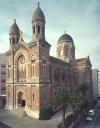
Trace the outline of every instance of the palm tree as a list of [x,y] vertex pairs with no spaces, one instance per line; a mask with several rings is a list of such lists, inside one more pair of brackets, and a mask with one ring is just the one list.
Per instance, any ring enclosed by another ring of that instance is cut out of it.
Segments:
[[58,92],[57,90],[57,95],[51,99],[52,103],[52,106],[53,104],[56,109],[59,108],[63,109],[62,110],[62,122],[63,128],[66,128],[65,123],[65,115],[66,107],[68,107],[68,102],[69,98],[68,93],[65,89],[64,91],[64,88],[59,88]]

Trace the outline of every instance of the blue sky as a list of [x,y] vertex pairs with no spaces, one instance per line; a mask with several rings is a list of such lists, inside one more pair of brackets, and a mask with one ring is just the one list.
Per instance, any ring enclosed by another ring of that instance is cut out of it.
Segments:
[[46,40],[52,45],[50,54],[53,56],[56,56],[56,50],[57,42],[59,38],[64,33],[65,29],[69,35],[70,34],[74,40],[74,41],[76,48],[76,58],[78,58],[85,57],[89,55],[93,66],[93,68],[100,68],[100,31],[100,1],[98,0],[49,0],[51,1],[45,0],[39,0],[41,1],[35,0],[0,0],[0,53],[7,51],[9,47],[9,30],[11,25],[13,24],[14,19],[15,17],[17,21],[16,21],[20,29],[23,31],[24,35],[24,39],[27,43],[28,42],[32,39],[32,24],[31,26],[32,15],[37,6],[37,2],[40,2],[40,6],[42,9],[44,13],[46,20]]

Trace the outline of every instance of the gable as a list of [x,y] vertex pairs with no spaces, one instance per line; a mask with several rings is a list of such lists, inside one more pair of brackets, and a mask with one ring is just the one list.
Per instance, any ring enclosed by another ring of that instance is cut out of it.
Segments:
[[15,50],[14,56],[15,64],[16,62],[17,61],[19,56],[23,55],[27,61],[28,57],[28,49],[25,45],[21,44],[18,44]]
[[16,48],[15,51],[18,51],[19,49],[28,50],[27,46],[26,46],[23,44],[19,43]]

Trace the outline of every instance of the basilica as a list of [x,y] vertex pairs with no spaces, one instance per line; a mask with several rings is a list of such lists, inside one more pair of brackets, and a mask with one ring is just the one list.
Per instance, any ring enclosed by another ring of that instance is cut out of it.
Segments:
[[50,50],[51,46],[49,42],[45,39],[45,26],[46,22],[44,13],[40,7],[39,2],[38,5],[32,16],[32,38],[30,42],[25,42],[20,31],[20,29],[17,24],[15,20],[9,31],[9,49],[6,53],[7,58],[6,61],[6,108],[9,109],[18,109],[22,107],[24,108],[27,114],[28,115],[32,117],[39,118],[40,113],[40,109],[49,107],[50,103],[50,99],[52,96],[56,96],[58,87],[62,87],[66,88],[69,92],[78,93],[78,89],[81,84],[85,83],[88,85],[89,89],[86,94],[87,98],[91,99],[92,76],[91,71],[92,66],[90,61],[89,56],[83,58],[77,59],[75,57],[75,46],[73,38],[69,35],[70,34],[65,33],[58,39],[56,52],[56,57],[50,56]]

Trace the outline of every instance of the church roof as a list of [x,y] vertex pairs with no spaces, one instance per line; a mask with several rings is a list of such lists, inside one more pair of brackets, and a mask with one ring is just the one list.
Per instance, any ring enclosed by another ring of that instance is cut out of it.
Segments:
[[89,67],[93,67],[92,66],[89,56],[86,56],[88,57],[77,59],[75,60],[78,65],[82,64],[86,64],[85,63],[91,66]]
[[13,33],[16,34],[14,33],[20,34],[20,31],[18,25],[17,26],[16,21],[15,19],[13,24],[10,28],[10,32],[8,33]]
[[38,7],[37,8],[33,14],[32,20],[40,20],[45,21],[45,17],[43,12],[39,5],[39,4],[38,2]]
[[65,62],[66,61],[61,60],[61,59],[50,56],[49,58],[51,63],[62,64],[60,65],[70,66],[70,64]]
[[78,63],[83,62],[84,62],[88,59],[86,58],[81,58],[79,59],[74,60]]
[[64,34],[58,39],[58,43],[69,42],[73,42],[73,38],[68,34],[64,33],[66,34]]

